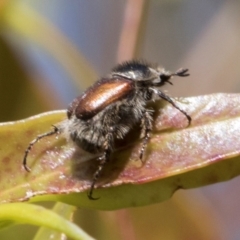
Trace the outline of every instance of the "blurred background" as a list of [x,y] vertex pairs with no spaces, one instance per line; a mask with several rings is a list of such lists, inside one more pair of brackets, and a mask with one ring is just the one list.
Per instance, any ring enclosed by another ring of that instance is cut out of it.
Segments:
[[[108,73],[116,63],[134,58],[138,58],[162,65],[168,70],[174,71],[181,67],[190,68],[191,77],[174,81],[174,86],[165,86],[172,97],[183,97],[201,95],[219,92],[239,92],[240,88],[240,13],[240,2],[236,0],[201,0],[153,0],[149,1],[137,0],[114,1],[110,0],[93,1],[75,0],[68,1],[60,0],[0,0],[0,122],[13,121],[46,111],[66,108],[69,102],[100,77]],[[168,201],[154,205],[138,208],[108,212],[79,209],[75,214],[75,221],[91,235],[99,239],[125,239],[204,240],[240,240],[240,212],[239,208],[240,196],[240,179],[238,177],[230,181],[187,191],[180,190]],[[18,230],[25,240],[32,239],[36,228],[29,226],[20,226],[0,231],[0,239],[14,239]]]

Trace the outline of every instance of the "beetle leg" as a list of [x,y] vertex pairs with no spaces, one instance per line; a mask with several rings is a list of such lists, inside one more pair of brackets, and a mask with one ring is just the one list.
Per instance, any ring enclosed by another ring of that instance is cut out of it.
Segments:
[[188,127],[191,123],[192,118],[191,120],[191,118],[186,112],[176,105],[176,104],[171,98],[161,91],[159,90],[157,90],[156,93],[159,97],[170,103],[173,107],[177,109],[184,114],[188,121]]
[[45,133],[41,135],[39,135],[32,141],[31,141],[29,145],[25,151],[24,157],[23,160],[23,166],[26,171],[30,172],[31,170],[27,165],[27,158],[29,153],[34,145],[40,140],[45,137],[50,136],[56,134],[60,132],[59,128],[53,125],[54,129],[52,131]]

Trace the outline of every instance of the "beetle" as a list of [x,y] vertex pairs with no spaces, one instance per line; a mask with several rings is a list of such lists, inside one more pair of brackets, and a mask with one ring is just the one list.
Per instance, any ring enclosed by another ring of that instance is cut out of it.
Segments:
[[167,71],[160,67],[155,67],[143,61],[133,60],[119,64],[113,68],[111,73],[105,77],[101,78],[81,95],[73,100],[68,107],[67,112],[67,119],[58,125],[51,131],[38,136],[31,142],[25,152],[23,160],[23,165],[26,171],[31,171],[27,164],[27,157],[34,144],[43,138],[52,135],[62,133],[71,141],[72,141],[79,147],[90,153],[97,153],[101,155],[98,158],[99,165],[93,177],[88,195],[89,200],[99,199],[92,196],[97,181],[105,165],[109,162],[111,155],[114,150],[116,140],[123,139],[135,125],[140,125],[143,138],[142,144],[138,158],[142,161],[150,136],[153,126],[153,110],[147,106],[148,102],[158,99],[163,99],[172,104],[174,108],[178,109],[188,120],[188,126],[191,122],[191,118],[185,111],[178,107],[174,101],[159,88],[167,83],[172,84],[170,80],[173,76],[185,77],[189,76],[188,69],[180,69],[174,73]]

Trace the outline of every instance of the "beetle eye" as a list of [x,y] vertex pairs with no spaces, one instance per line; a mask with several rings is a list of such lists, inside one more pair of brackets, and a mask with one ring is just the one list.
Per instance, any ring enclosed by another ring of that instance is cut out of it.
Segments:
[[169,82],[169,80],[171,76],[171,74],[167,73],[163,72],[165,73],[161,73],[160,75],[161,83],[164,84],[165,82]]

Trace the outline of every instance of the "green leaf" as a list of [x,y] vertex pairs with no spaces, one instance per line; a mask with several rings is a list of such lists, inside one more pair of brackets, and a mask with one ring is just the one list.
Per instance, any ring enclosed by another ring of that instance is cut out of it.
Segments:
[[42,207],[33,204],[21,203],[12,203],[10,204],[4,204],[0,205],[0,221],[5,221],[9,220],[17,223],[37,225],[47,227],[63,233],[69,237],[78,240],[93,240],[93,238],[89,236],[79,228],[76,225],[55,213]]
[[0,177],[0,202],[7,202],[22,201],[30,199],[34,201],[46,200],[61,201],[78,206],[109,210],[127,207],[145,205],[162,201],[169,198],[178,188],[193,188],[231,179],[240,174],[240,163],[239,159],[240,145],[240,96],[236,94],[215,94],[213,95],[187,98],[184,103],[177,102],[192,118],[192,124],[188,128],[186,117],[167,103],[164,107],[161,101],[154,103],[155,112],[154,119],[154,128],[151,139],[148,145],[143,164],[139,161],[139,151],[141,147],[141,142],[138,137],[132,135],[139,132],[136,128],[125,140],[124,147],[118,149],[113,155],[111,161],[104,170],[102,177],[98,182],[99,189],[94,190],[94,197],[100,197],[99,201],[90,201],[85,191],[89,189],[92,180],[92,176],[98,165],[96,157],[83,151],[71,144],[66,142],[64,136],[53,136],[44,138],[34,146],[28,157],[28,166],[33,170],[29,173],[22,168],[22,161],[24,152],[30,141],[38,135],[51,130],[51,126],[65,119],[65,111],[57,111],[43,114],[24,120],[0,125]]
[[[44,227],[41,227],[38,231],[33,240],[51,239],[52,240],[62,240],[67,239],[67,236],[61,232],[57,231],[55,231],[52,229]],[[63,217],[67,219],[72,222],[71,220],[72,218],[73,212],[75,211],[75,207],[66,204],[60,203],[56,203],[52,211]]]
[[4,221],[0,221],[0,229],[3,230],[1,229],[9,227],[15,224],[15,222],[10,220],[2,220]]

